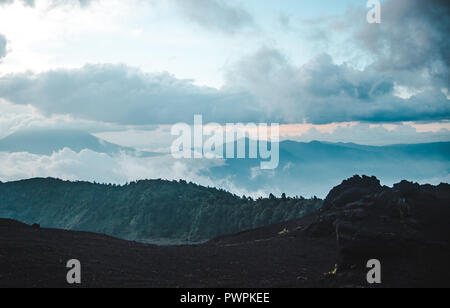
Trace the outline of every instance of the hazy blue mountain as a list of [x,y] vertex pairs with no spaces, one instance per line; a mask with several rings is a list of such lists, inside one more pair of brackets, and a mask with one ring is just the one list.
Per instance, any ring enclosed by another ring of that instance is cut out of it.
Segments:
[[250,191],[263,190],[267,192],[287,193],[289,195],[300,195],[325,197],[330,188],[336,186],[344,178],[348,178],[356,174],[364,174],[375,175],[380,178],[383,183],[390,185],[403,179],[414,181],[438,183],[447,179],[450,173],[450,142],[403,145],[377,146],[367,146],[348,143],[332,143],[316,142],[305,143],[290,141],[284,141],[279,143],[280,151],[280,164],[276,170],[260,170],[260,160],[238,159],[228,159],[225,165],[214,168],[204,173],[216,180],[226,179],[237,187]]
[[[306,143],[290,141],[284,141],[279,143],[280,153],[280,164],[276,170],[260,170],[260,160],[246,159],[227,159],[225,165],[199,171],[203,175],[208,177],[218,186],[244,194],[255,194],[260,192],[278,194],[285,193],[292,196],[296,195],[325,197],[330,188],[336,186],[344,178],[348,178],[356,174],[376,175],[384,184],[391,185],[404,179],[412,181],[435,184],[442,182],[448,182],[450,171],[450,142],[381,146],[368,146],[349,143],[338,143],[314,142]],[[25,152],[48,155],[64,148],[69,148],[77,152],[86,149],[101,153],[113,154],[123,152],[131,155],[146,156],[155,156],[160,154],[145,152],[139,152],[132,148],[123,147],[115,144],[109,143],[87,133],[71,130],[38,130],[16,132],[0,141],[0,151],[11,152]],[[249,143],[247,139],[246,144],[248,154]],[[228,147],[225,143],[224,150]]]
[[139,156],[155,156],[155,153],[143,152],[138,153],[135,149],[121,146],[107,142],[88,133],[75,130],[45,130],[26,130],[16,132],[0,140],[0,151],[9,152],[26,152],[39,155],[50,155],[65,148],[69,148],[75,152],[79,152],[85,149],[88,149],[98,153],[115,154],[122,152],[130,154],[139,154]]

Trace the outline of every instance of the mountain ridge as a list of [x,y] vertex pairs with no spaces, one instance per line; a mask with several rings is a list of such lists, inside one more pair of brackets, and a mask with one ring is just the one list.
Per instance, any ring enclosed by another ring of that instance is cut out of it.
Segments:
[[100,153],[104,153],[110,155],[125,153],[131,155],[136,155],[142,157],[157,156],[160,154],[149,152],[138,151],[134,148],[121,146],[113,143],[108,142],[93,135],[80,130],[61,129],[57,130],[53,129],[43,129],[31,130],[29,129],[15,132],[7,136],[0,140],[0,151],[9,152],[26,152],[38,155],[50,155],[63,149],[68,148],[78,153],[83,150],[89,150]]
[[149,180],[133,182],[125,185],[100,184],[87,182],[76,182],[64,181],[52,178],[38,178],[0,184],[0,217],[20,220],[27,223],[38,223],[46,227],[74,230],[80,230],[106,234],[125,239],[152,242],[164,239],[170,242],[197,242],[207,240],[223,234],[228,234],[306,215],[320,207],[323,201],[317,199],[291,198],[262,198],[255,200],[245,197],[239,197],[225,191],[180,181]]

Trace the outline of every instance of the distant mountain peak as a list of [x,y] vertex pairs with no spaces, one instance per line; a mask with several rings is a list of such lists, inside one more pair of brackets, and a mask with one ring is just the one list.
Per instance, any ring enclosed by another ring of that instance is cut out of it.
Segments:
[[86,132],[77,130],[66,130],[39,129],[35,130],[26,130],[18,131],[0,140],[0,151],[11,152],[26,152],[39,155],[50,155],[63,149],[68,148],[76,152],[79,152],[86,149],[101,153],[111,154],[123,151],[134,151],[133,149],[124,147],[104,141]]

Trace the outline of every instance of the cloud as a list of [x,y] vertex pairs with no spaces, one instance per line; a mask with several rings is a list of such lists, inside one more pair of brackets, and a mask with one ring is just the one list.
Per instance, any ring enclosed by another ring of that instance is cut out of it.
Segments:
[[291,16],[288,15],[284,13],[279,13],[277,17],[277,18],[279,25],[283,31],[291,31],[292,29],[292,23]]
[[[65,5],[77,5],[81,7],[86,7],[96,0],[48,0],[48,2],[51,7],[55,7]],[[37,0],[16,0],[17,1],[21,3],[25,6],[31,7],[35,7],[36,1]],[[14,3],[15,0],[5,0],[0,0],[0,6],[2,5],[6,5]]]
[[[0,99],[0,139],[5,137],[17,131],[26,130],[81,130],[88,133],[104,133],[114,131],[121,131],[131,129],[130,127],[114,124],[95,121],[75,119],[70,116],[58,115],[46,117],[39,113],[36,108],[29,105],[20,105],[8,103]],[[151,126],[144,126],[140,129],[155,129]]]
[[34,177],[52,177],[74,181],[78,180],[107,183],[123,184],[127,182],[144,179],[156,179],[177,180],[182,179],[207,186],[215,186],[214,182],[206,176],[201,175],[201,172],[215,166],[221,166],[224,162],[220,160],[176,160],[169,155],[149,158],[141,158],[125,154],[114,156],[94,152],[90,150],[84,150],[78,153],[66,148],[51,155],[36,155],[28,153],[14,153],[0,152],[0,181],[11,181]]
[[65,149],[50,156],[43,156],[26,153],[12,153],[0,152],[0,180],[5,181],[16,180],[33,177],[57,177],[67,180],[85,180],[96,181],[101,180],[106,182],[117,183],[126,182],[126,177],[116,172],[119,165],[114,159],[105,154],[101,154],[86,150],[79,153],[74,152],[68,149]]
[[143,158],[127,155],[110,156],[106,154],[97,153],[89,150],[84,150],[78,153],[66,148],[51,155],[37,155],[26,153],[14,153],[0,152],[0,181],[4,182],[36,177],[50,177],[73,181],[86,181],[103,183],[122,184],[138,180],[153,179],[176,180],[183,180],[205,186],[221,188],[236,194],[256,197],[266,196],[271,192],[281,193],[278,188],[268,187],[258,190],[248,190],[244,187],[238,186],[228,178],[214,180],[205,175],[210,168],[222,166],[226,163],[222,160],[176,160],[169,155],[149,158]]
[[382,23],[378,25],[363,23],[355,33],[354,38],[361,48],[369,52],[374,58],[373,66],[380,72],[391,72],[408,73],[405,79],[412,77],[409,73],[422,72],[432,77],[432,82],[440,81],[443,86],[448,86],[448,76],[450,61],[448,51],[450,47],[450,41],[447,36],[450,31],[450,3],[445,0],[433,0],[429,1],[415,0],[390,0],[382,3]]
[[122,65],[88,65],[80,69],[70,70],[57,70],[39,74],[26,73],[22,74],[12,74],[0,77],[0,97],[17,104],[32,105],[45,115],[60,114],[68,114],[78,118],[123,124],[143,125],[148,124],[172,124],[178,122],[192,122],[194,114],[203,114],[206,120],[223,122],[232,121],[248,121],[256,118],[259,112],[249,101],[251,97],[241,94],[193,85],[190,80],[180,80],[166,73],[150,74]]
[[398,84],[413,86],[417,88],[429,86],[448,87],[450,57],[448,55],[449,44],[448,34],[450,30],[450,2],[443,0],[422,1],[418,0],[387,0],[381,2],[381,24],[369,24],[366,19],[367,9],[365,5],[349,7],[345,14],[323,16],[315,18],[302,19],[300,35],[306,39],[311,44],[316,44],[316,48],[332,53],[340,62],[349,61],[355,66],[369,68],[381,74],[387,74],[395,79]]
[[70,4],[77,4],[81,7],[86,7],[96,0],[52,0],[52,3],[57,6],[59,5]]
[[393,76],[400,84],[405,83],[418,87],[426,85],[433,85],[448,86],[448,74],[450,59],[448,55],[449,43],[448,34],[450,30],[450,5],[448,1],[442,0],[423,1],[419,0],[386,0],[381,3],[381,24],[369,24],[366,19],[367,11],[366,6],[350,7],[345,14],[308,19],[303,21],[304,36],[313,42],[325,44],[326,48],[343,59],[349,59],[361,66],[371,66],[373,70]]
[[408,100],[396,96],[396,76],[377,71],[374,67],[369,67],[364,70],[358,70],[345,63],[340,65],[335,63],[330,55],[324,54],[318,56],[300,67],[295,66],[278,50],[266,47],[261,49],[255,54],[244,58],[233,66],[227,73],[227,85],[233,89],[251,93],[255,100],[259,102],[261,110],[265,110],[267,119],[276,120],[283,123],[300,123],[304,122],[316,124],[323,124],[337,122],[365,121],[370,122],[392,122],[407,121],[444,120],[450,118],[450,105],[441,87],[430,87],[413,95]]
[[254,20],[251,15],[243,8],[231,5],[227,1],[221,0],[172,0],[184,16],[191,21],[204,28],[210,30],[216,30],[228,34],[234,34],[242,30],[255,28]]
[[[34,7],[35,3],[35,0],[19,0],[23,5],[28,6]],[[11,4],[15,1],[13,0],[0,0],[0,6],[3,5]]]
[[15,104],[32,105],[46,116],[58,114],[69,115],[75,118],[128,125],[169,124],[192,121],[195,114],[202,114],[206,122],[258,122],[303,123],[323,124],[337,122],[365,121],[370,122],[437,121],[450,119],[450,103],[441,88],[428,88],[406,99],[395,96],[395,77],[380,73],[371,68],[361,71],[344,64],[335,64],[329,55],[321,55],[301,67],[296,67],[276,49],[264,48],[253,55],[242,59],[228,71],[226,87],[219,89],[195,86],[190,80],[181,80],[167,73],[150,74],[124,65],[88,65],[78,69],[57,70],[36,74],[28,73],[0,76],[0,97]]
[[1,34],[0,35],[0,60],[6,56],[7,52],[7,42],[6,37]]

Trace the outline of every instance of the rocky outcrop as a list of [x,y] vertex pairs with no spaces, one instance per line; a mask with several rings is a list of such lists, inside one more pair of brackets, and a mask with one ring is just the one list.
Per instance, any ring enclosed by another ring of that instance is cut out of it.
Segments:
[[333,189],[326,198],[324,205],[316,221],[306,228],[305,233],[311,237],[317,237],[336,236],[338,247],[344,260],[350,260],[363,257],[384,257],[403,253],[413,249],[429,249],[433,248],[448,249],[450,240],[450,185],[444,184],[437,186],[421,185],[404,181],[395,185],[391,188],[380,185],[380,181],[374,177],[361,176],[354,176]]

